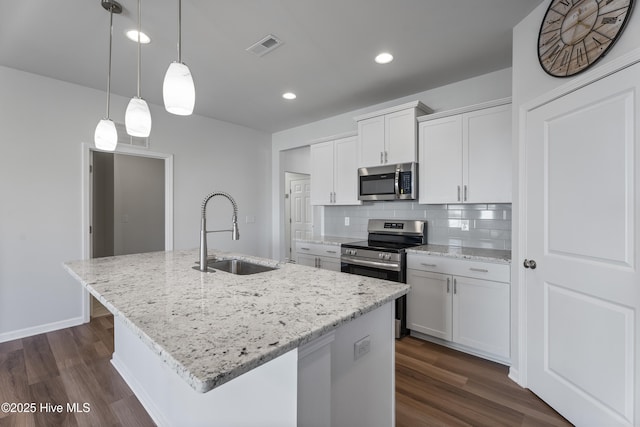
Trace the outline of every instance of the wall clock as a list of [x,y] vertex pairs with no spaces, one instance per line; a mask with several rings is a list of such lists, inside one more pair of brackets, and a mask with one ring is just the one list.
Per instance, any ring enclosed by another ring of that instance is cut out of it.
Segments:
[[634,0],[552,0],[542,22],[538,39],[538,58],[543,69],[549,74],[556,77],[569,77],[586,70],[604,56],[622,34],[632,10]]

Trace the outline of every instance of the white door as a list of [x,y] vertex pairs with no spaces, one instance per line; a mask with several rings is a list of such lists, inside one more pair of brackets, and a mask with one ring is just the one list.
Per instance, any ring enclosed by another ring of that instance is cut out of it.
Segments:
[[385,115],[385,132],[386,152],[384,157],[385,163],[391,164],[413,162],[417,161],[416,156],[417,126],[415,109],[412,108]]
[[463,139],[464,143],[463,166],[463,201],[469,203],[510,203],[512,190],[511,185],[511,147],[512,143],[511,104],[479,110],[463,115]]
[[334,164],[334,180],[335,204],[347,205],[360,204],[358,200],[358,145],[357,136],[340,139],[335,141],[334,150],[335,159]]
[[425,204],[462,203],[462,167],[463,145],[462,118],[459,114],[420,123],[420,130],[419,153],[420,158],[419,173],[419,203]]
[[300,239],[310,239],[312,236],[312,211],[310,201],[310,179],[300,179],[292,180],[290,184],[290,194],[291,230],[291,237],[290,248],[295,248],[295,240]]
[[[635,65],[559,98],[527,113],[525,157],[526,161],[525,184],[526,216],[525,253],[530,268],[525,272],[527,325],[527,386],[574,424],[582,426],[640,426],[640,373],[637,363],[640,357],[640,242],[638,230],[640,203],[640,129],[638,125],[640,98],[640,65]],[[517,261],[519,268],[524,268],[522,259]],[[530,260],[538,264],[534,270]]]
[[408,269],[407,274],[407,283],[411,285],[411,289],[407,297],[407,324],[409,329],[450,341],[452,337],[452,276],[444,274]]
[[333,200],[334,182],[334,141],[329,141],[323,143],[313,144],[310,148],[311,174],[312,185],[311,190],[311,204],[316,205],[327,205],[332,204]]
[[358,134],[360,151],[359,156],[360,167],[366,167],[375,166],[383,164],[384,160],[385,141],[384,128],[385,124],[384,115],[363,120],[358,122]]

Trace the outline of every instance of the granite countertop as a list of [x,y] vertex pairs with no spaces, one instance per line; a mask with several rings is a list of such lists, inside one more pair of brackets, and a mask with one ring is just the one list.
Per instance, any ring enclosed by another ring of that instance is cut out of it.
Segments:
[[198,250],[188,250],[130,255],[69,262],[64,264],[65,269],[85,287],[164,361],[198,392],[206,392],[336,328],[408,292],[408,285],[292,264],[229,253],[208,251],[218,258],[239,258],[266,265],[275,266],[276,270],[258,274],[241,276],[218,271],[214,273],[202,273],[192,268],[198,258]]
[[311,238],[301,239],[296,239],[296,241],[307,243],[321,244],[339,246],[344,243],[349,243],[364,240],[367,238],[342,237],[338,236],[315,236]]
[[408,253],[433,255],[438,256],[442,256],[454,258],[501,263],[511,264],[511,251],[505,250],[477,248],[453,246],[441,245],[425,245],[409,248],[405,251]]

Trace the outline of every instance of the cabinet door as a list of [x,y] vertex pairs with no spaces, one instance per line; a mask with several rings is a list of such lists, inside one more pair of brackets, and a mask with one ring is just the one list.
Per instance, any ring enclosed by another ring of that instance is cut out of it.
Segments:
[[358,138],[357,140],[357,136],[341,139],[335,141],[334,151],[335,155],[334,162],[334,182],[335,204],[347,205],[362,204],[358,199]]
[[452,309],[451,276],[443,274],[407,269],[407,283],[411,285],[411,289],[407,296],[407,328],[446,340],[452,340]]
[[510,356],[510,293],[509,284],[507,283],[453,276],[454,283],[453,308],[453,341],[461,344],[505,358]]
[[341,271],[341,263],[339,258],[322,257],[318,257],[319,259],[319,264],[320,268],[332,271],[337,271],[337,272]]
[[311,172],[311,205],[326,205],[331,204],[331,195],[333,191],[334,169],[334,141],[327,142],[311,145],[310,150]]
[[462,190],[462,156],[463,152],[462,133],[462,117],[458,115],[420,123],[420,132],[419,151],[420,155],[419,178],[419,203],[430,204],[455,203],[461,202]]
[[511,203],[511,165],[512,161],[511,156],[511,105],[509,104],[468,113],[463,116],[463,138],[465,142],[463,158],[463,189],[464,202],[473,203],[502,202]]
[[315,256],[302,253],[297,253],[297,263],[301,265],[309,266],[313,267],[317,267],[317,257]]
[[417,161],[416,155],[417,147],[417,126],[415,109],[409,109],[385,115],[385,153],[384,157],[385,163],[391,164],[413,162]]
[[381,165],[384,159],[383,157],[385,149],[385,123],[384,116],[380,116],[358,121],[359,155],[360,163],[360,167],[374,166]]

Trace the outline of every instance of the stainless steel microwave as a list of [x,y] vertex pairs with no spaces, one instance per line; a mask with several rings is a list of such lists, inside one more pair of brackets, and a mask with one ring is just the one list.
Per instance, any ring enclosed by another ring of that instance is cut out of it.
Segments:
[[413,200],[417,198],[417,174],[418,164],[414,162],[412,163],[407,163],[361,168],[358,169],[358,182],[359,194],[358,199],[363,201],[382,200]]

